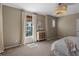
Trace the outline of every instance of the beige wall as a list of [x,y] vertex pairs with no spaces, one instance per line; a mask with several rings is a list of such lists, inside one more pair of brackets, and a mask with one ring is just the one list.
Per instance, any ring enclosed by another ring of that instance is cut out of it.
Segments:
[[76,34],[76,19],[78,19],[79,18],[79,14],[72,14],[74,15],[63,16],[65,17],[60,17],[58,20],[58,37],[60,38],[66,36],[75,36]]
[[[45,19],[46,32],[46,36],[48,40],[53,39],[57,38],[56,37],[56,27],[53,27],[52,20],[55,20],[56,22],[56,18],[55,18],[51,16],[46,16]],[[56,23],[55,22],[55,24],[56,24]]]
[[16,45],[20,43],[20,24],[21,26],[20,21],[21,19],[20,18],[21,14],[20,16],[21,11],[18,9],[6,6],[3,6],[3,30],[4,34],[3,32],[4,36],[4,44],[5,48],[8,47]]
[[[37,31],[41,29],[46,31],[46,36],[47,40],[54,39],[56,38],[56,27],[54,28],[52,24],[52,20],[55,20],[56,22],[56,18],[51,16],[46,15],[48,16],[41,15],[37,15]],[[41,22],[41,26],[40,24]],[[40,27],[41,27],[41,28],[40,29]]]
[[3,24],[2,13],[2,5],[0,3],[0,53],[3,52],[4,48],[3,41]]

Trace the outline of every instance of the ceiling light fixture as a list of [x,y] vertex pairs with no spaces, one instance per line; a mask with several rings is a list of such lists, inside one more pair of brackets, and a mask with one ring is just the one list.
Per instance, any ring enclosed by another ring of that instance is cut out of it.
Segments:
[[59,15],[65,13],[67,10],[67,4],[63,3],[59,3],[56,10],[56,14]]

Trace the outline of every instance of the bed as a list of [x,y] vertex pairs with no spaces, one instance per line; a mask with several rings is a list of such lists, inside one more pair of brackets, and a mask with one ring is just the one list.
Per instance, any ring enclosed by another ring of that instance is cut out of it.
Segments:
[[[69,36],[70,37],[65,37],[56,41],[53,43],[52,43],[51,47],[51,51],[52,55],[59,56],[79,56],[79,37]],[[68,46],[71,46],[67,44],[69,43],[66,43],[66,39],[67,40],[73,41],[73,46],[74,44],[73,49],[69,50]],[[68,53],[71,51],[75,51],[74,54],[70,53],[72,54]]]

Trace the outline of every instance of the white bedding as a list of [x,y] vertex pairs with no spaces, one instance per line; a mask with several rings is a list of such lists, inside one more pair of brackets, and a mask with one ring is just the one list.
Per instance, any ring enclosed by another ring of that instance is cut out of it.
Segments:
[[[69,39],[74,41],[72,42],[75,42],[77,46],[78,50],[79,48],[79,37],[75,37],[69,36],[70,37],[65,37],[61,39],[56,41],[53,43],[52,42],[51,49],[51,50],[54,55],[61,56],[69,56],[68,51],[68,49],[65,43],[65,39]],[[76,54],[79,55],[79,52]]]

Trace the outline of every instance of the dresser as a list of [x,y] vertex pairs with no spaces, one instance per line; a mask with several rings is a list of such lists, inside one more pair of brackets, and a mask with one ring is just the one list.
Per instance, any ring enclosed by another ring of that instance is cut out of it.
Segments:
[[46,39],[45,36],[45,31],[38,31],[37,34],[37,41],[42,41]]

